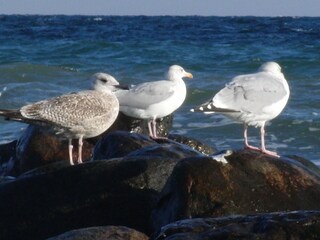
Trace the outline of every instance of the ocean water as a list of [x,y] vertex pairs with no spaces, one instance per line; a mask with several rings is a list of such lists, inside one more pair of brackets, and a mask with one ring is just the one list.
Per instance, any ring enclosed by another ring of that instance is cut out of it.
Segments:
[[[320,42],[320,18],[302,18],[280,17],[276,18],[238,17],[172,17],[168,16],[154,17],[139,16],[133,17],[101,16],[0,16],[0,108],[17,108],[28,103],[76,90],[91,88],[90,76],[97,72],[107,72],[116,77],[121,83],[134,84],[154,80],[163,79],[164,73],[171,64],[179,64],[194,75],[194,79],[186,80],[188,95],[183,106],[176,111],[172,132],[196,138],[220,149],[238,149],[243,147],[242,126],[218,114],[206,115],[199,113],[191,113],[189,110],[212,96],[236,75],[254,72],[265,61],[275,61],[280,64],[289,83],[291,94],[288,104],[281,114],[267,125],[266,143],[268,148],[284,155],[299,155],[320,164]],[[0,143],[4,143],[19,137],[26,125],[19,123],[5,121],[0,118]],[[259,145],[259,130],[252,127],[249,131],[250,142],[255,145]]]

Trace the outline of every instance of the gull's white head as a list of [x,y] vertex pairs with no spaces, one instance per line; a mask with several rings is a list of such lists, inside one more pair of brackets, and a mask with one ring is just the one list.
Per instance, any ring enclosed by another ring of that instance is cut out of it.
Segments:
[[118,81],[112,76],[108,74],[100,72],[98,73],[94,73],[96,74],[92,75],[91,80],[93,85],[93,89],[95,90],[102,91],[107,91],[105,90],[111,91],[113,92],[118,90],[117,86],[119,86],[120,85]]
[[267,62],[265,63],[260,66],[259,71],[263,71],[277,74],[281,73],[281,67],[278,63],[274,62]]
[[171,65],[169,69],[166,76],[168,80],[172,81],[179,80],[185,77],[189,78],[193,78],[193,75],[191,73],[187,72],[180,66],[176,65]]

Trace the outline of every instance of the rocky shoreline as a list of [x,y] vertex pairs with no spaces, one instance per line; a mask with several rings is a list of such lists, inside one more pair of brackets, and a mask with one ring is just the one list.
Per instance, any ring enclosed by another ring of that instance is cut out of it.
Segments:
[[98,138],[85,141],[84,154],[88,161],[80,165],[69,166],[66,144],[35,127],[29,126],[21,138],[11,143],[0,146],[1,179],[0,190],[0,239],[14,240],[25,239],[52,239],[154,239],[158,240],[187,239],[320,239],[320,169],[310,161],[294,156],[271,157],[254,151],[240,150],[221,152],[196,140],[177,135],[168,134],[172,121],[172,116],[159,120],[159,135],[170,137],[156,141],[143,134],[147,131],[145,122],[120,115],[113,128]]

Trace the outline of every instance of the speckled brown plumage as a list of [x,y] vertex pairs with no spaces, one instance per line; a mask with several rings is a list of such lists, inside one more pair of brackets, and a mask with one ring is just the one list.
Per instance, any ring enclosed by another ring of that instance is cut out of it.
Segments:
[[0,110],[0,115],[4,116],[9,120],[13,120],[44,126],[50,131],[60,136],[60,137],[69,139],[69,147],[70,163],[73,164],[72,155],[72,148],[71,139],[79,139],[79,157],[78,162],[82,162],[81,155],[82,139],[98,136],[110,127],[117,117],[119,110],[119,104],[117,99],[113,93],[109,92],[103,92],[90,90],[63,95],[24,106],[20,109],[14,110]]

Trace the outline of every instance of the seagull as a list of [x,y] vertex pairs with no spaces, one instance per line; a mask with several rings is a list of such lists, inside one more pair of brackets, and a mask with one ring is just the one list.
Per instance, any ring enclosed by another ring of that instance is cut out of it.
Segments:
[[[289,98],[290,92],[288,84],[282,72],[279,64],[275,62],[267,62],[262,64],[256,73],[237,76],[210,100],[191,110],[192,111],[198,111],[208,113],[220,113],[232,119],[243,123],[244,127],[244,142],[245,148],[257,150],[269,155],[279,157],[278,153],[267,150],[265,146],[265,123],[273,119],[279,115],[287,104]],[[249,145],[247,131],[249,126],[260,127],[261,143],[261,148],[259,148]]]
[[129,86],[120,84],[113,76],[107,73],[102,72],[98,72],[98,73],[93,74],[90,79],[91,79],[93,89],[99,91],[106,91],[104,90],[110,91],[115,93],[115,92],[123,90],[128,90],[129,88]]
[[119,111],[119,103],[115,95],[110,91],[104,89],[104,91],[92,90],[88,90],[65,94],[52,98],[29,104],[14,110],[0,109],[0,115],[5,117],[6,120],[12,120],[41,126],[50,132],[68,140],[69,152],[69,160],[71,165],[74,165],[72,153],[73,146],[72,143],[72,139],[78,139],[78,163],[82,163],[82,151],[83,139],[98,136],[108,129],[116,119]]
[[[110,89],[114,92],[118,99],[120,104],[120,111],[124,114],[131,117],[148,120],[148,128],[150,137],[154,139],[158,139],[162,137],[157,136],[156,125],[156,119],[164,117],[172,113],[182,105],[186,97],[186,86],[182,78],[186,77],[189,78],[193,78],[192,74],[185,71],[181,66],[175,65],[171,65],[167,73],[167,79],[158,81],[147,82],[133,86],[126,90],[121,89],[121,87],[117,86],[116,80],[111,76],[107,74],[103,77],[99,77],[95,76],[94,89],[97,89],[105,87]],[[106,82],[103,79],[108,76],[108,80]]]

